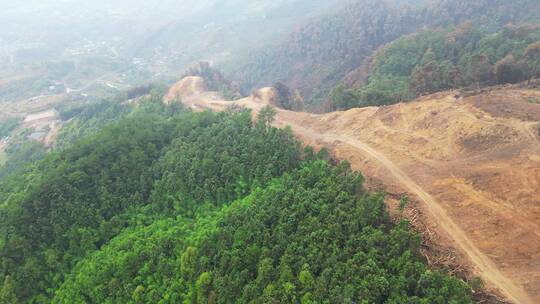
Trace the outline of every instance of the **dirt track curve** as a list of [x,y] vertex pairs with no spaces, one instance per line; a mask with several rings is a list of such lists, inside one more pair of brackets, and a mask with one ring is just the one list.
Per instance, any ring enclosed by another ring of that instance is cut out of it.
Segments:
[[516,303],[535,303],[524,291],[503,275],[490,259],[480,252],[473,243],[459,227],[454,222],[436,200],[396,165],[382,154],[363,142],[344,136],[340,136],[336,134],[316,134],[306,129],[294,124],[289,124],[295,132],[314,138],[322,142],[330,142],[338,140],[350,145],[367,154],[371,157],[375,159],[391,173],[405,188],[410,193],[414,194],[423,201],[428,208],[431,215],[444,231],[452,236],[453,240],[463,252],[467,255],[482,274],[483,279],[489,281],[496,286],[512,301]]
[[[355,169],[359,169],[369,176],[376,176],[386,186],[404,191],[415,196],[437,231],[447,236],[466,258],[473,269],[491,288],[495,288],[512,303],[540,303],[540,212],[538,199],[540,192],[540,105],[520,102],[540,97],[539,91],[504,91],[464,100],[455,98],[454,93],[441,94],[410,103],[380,108],[375,107],[318,115],[277,109],[275,125],[281,127],[290,126],[294,133],[307,143],[328,147],[340,158],[349,160]],[[251,108],[256,112],[266,105],[274,103],[271,87],[263,89],[256,95],[233,102],[223,101],[217,93],[204,91],[204,80],[190,76],[175,85],[168,94],[166,103],[179,96],[185,104],[195,109],[223,110],[233,104]],[[501,109],[494,107],[500,99],[508,103]]]

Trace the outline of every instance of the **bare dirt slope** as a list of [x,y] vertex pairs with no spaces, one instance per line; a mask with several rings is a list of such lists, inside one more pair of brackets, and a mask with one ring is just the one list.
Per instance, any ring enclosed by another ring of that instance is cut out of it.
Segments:
[[[497,290],[513,303],[540,303],[540,103],[540,91],[501,89],[466,98],[458,98],[456,92],[440,93],[407,103],[384,107],[372,107],[319,115],[281,110],[277,111],[276,126],[290,126],[306,143],[329,147],[338,158],[350,161],[354,169],[360,170],[367,176],[381,181],[389,192],[398,193],[406,192],[417,199],[419,208],[425,213],[432,227],[451,241],[453,246],[463,254],[468,265],[492,288]],[[195,109],[223,110],[234,102],[222,101],[218,93],[200,91],[181,81],[176,87],[188,87],[182,94],[183,102]],[[265,98],[270,89],[266,88],[263,92],[233,103],[256,110],[271,102]]]
[[195,76],[187,77],[177,83],[170,88],[168,92],[164,97],[164,102],[168,104],[176,100],[182,100],[187,97],[192,95],[204,93],[206,90],[206,86],[203,78]]

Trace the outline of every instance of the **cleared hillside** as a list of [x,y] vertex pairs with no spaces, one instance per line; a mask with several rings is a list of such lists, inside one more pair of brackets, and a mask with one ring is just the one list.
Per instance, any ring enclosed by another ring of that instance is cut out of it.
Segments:
[[[385,107],[372,107],[319,115],[281,110],[277,111],[276,126],[291,126],[294,132],[307,143],[330,148],[336,157],[350,161],[354,169],[360,170],[374,181],[381,182],[389,193],[408,193],[417,200],[415,206],[427,216],[427,225],[442,236],[441,243],[446,236],[474,271],[482,277],[489,287],[497,289],[513,303],[537,303],[540,299],[540,266],[537,262],[540,257],[540,142],[540,90],[499,89],[473,96],[463,98],[456,92],[440,93],[419,99],[413,102]],[[200,79],[188,78],[175,87],[189,88],[181,93],[183,102],[195,109],[207,109],[222,110],[230,107],[233,103],[221,100],[218,93],[191,90],[193,80],[200,83]],[[234,104],[258,110],[272,101],[267,98],[257,98],[253,96],[235,102]]]

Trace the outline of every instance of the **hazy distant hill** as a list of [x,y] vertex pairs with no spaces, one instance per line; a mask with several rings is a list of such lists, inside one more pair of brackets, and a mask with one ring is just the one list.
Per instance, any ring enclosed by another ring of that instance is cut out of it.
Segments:
[[57,92],[49,92],[49,86],[66,87],[66,91],[77,92],[85,91],[91,95],[127,88],[152,81],[176,80],[192,64],[202,60],[219,63],[237,62],[248,50],[270,45],[289,33],[290,29],[304,23],[310,18],[345,0],[329,2],[321,0],[267,1],[255,0],[203,0],[167,0],[156,3],[141,0],[131,1],[80,1],[76,0],[56,1],[32,1],[10,2],[3,6],[0,17],[0,101],[18,100]]
[[453,0],[431,1],[422,4],[409,1],[390,1],[356,0],[339,11],[331,12],[295,31],[278,48],[254,53],[251,59],[231,73],[244,83],[244,88],[259,87],[281,81],[294,88],[298,88],[306,99],[321,100],[325,98],[328,91],[349,72],[357,68],[366,57],[379,47],[403,35],[428,27],[457,25],[467,20],[480,21],[482,25],[493,28],[512,22],[535,21],[540,14],[540,7],[537,1],[531,0],[505,1],[469,1]]

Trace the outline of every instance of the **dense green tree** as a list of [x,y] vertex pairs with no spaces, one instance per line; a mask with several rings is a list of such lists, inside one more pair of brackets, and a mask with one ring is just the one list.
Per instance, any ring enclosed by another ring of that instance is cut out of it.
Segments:
[[14,283],[10,276],[8,276],[10,275],[6,276],[0,289],[0,304],[15,304],[19,303],[19,302],[15,293],[14,284]]
[[85,258],[71,273],[56,294],[53,303],[83,302],[90,303],[114,302],[121,303],[136,299],[142,303],[408,303],[471,303],[469,288],[461,281],[438,271],[429,271],[423,263],[418,252],[420,238],[409,230],[406,221],[395,226],[390,219],[381,194],[366,193],[361,186],[362,176],[351,171],[346,163],[334,167],[323,161],[306,162],[299,170],[293,170],[266,186],[254,190],[250,195],[214,212],[199,212],[196,218],[177,217],[127,229],[100,250]]
[[465,76],[469,79],[479,88],[483,85],[492,83],[494,73],[492,64],[490,64],[489,59],[485,54],[481,53],[470,57],[466,65],[464,70]]
[[[120,102],[102,101],[76,109],[79,113],[66,125],[62,129],[59,134],[54,147],[59,150],[65,149],[69,147],[77,141],[80,140],[86,136],[96,133],[104,127],[121,119],[130,112],[130,108]],[[71,119],[70,109],[60,112],[61,116]]]
[[498,83],[516,83],[522,81],[524,77],[523,69],[516,60],[512,54],[509,54],[495,64],[494,71],[495,69],[495,75]]
[[354,89],[348,89],[345,85],[341,84],[331,90],[330,95],[330,100],[332,103],[334,109],[337,110],[349,109],[357,105],[359,97]]
[[3,166],[0,166],[0,181],[4,179],[11,174],[20,171],[24,171],[26,166],[28,166],[37,161],[41,159],[45,156],[45,149],[42,143],[32,140],[24,140],[23,142],[10,144],[6,149],[7,160]]
[[0,139],[4,138],[4,137],[9,135],[19,124],[20,123],[20,119],[15,117],[11,117],[6,119],[1,122],[0,123]]
[[540,77],[540,40],[536,42],[529,45],[525,50],[525,57],[530,63],[531,61],[531,71],[530,75],[531,78],[535,78]]
[[265,129],[269,128],[272,123],[274,122],[276,114],[277,114],[275,109],[271,106],[267,105],[267,106],[263,107],[259,113],[257,120],[257,125]]
[[[212,271],[212,286],[219,303],[245,303],[267,300],[281,303],[314,302],[345,302],[394,303],[404,297],[412,302],[429,301],[441,297],[455,302],[470,303],[467,287],[457,280],[443,284],[462,287],[457,289],[441,289],[439,294],[421,293],[419,289],[424,282],[423,276],[430,273],[420,261],[418,254],[419,238],[408,231],[405,222],[393,228],[381,196],[365,193],[360,186],[362,177],[352,172],[346,164],[333,168],[323,162],[316,162],[286,176],[266,189],[255,192],[241,203],[233,206],[218,224],[218,231],[207,241],[202,242],[202,248],[199,252],[199,272]],[[425,288],[438,289],[435,284]]]
[[276,90],[278,104],[285,109],[291,110],[293,108],[294,100],[293,93],[292,93],[290,88],[281,82],[275,82],[272,87]]
[[[201,210],[208,210],[247,195],[252,189],[265,185],[273,178],[297,166],[300,159],[299,145],[290,132],[275,129],[266,124],[262,129],[253,123],[249,111],[230,112],[221,114],[181,112],[148,99],[134,108],[126,117],[94,134],[73,143],[65,149],[51,154],[26,172],[10,176],[0,184],[0,197],[6,199],[0,210],[2,238],[0,245],[1,275],[10,275],[14,282],[17,296],[25,301],[41,301],[52,296],[54,289],[73,266],[87,254],[96,250],[120,233],[125,227],[139,220],[136,213],[167,216],[181,215],[189,218]],[[142,293],[131,290],[130,297]],[[147,295],[149,286],[143,286]]]

